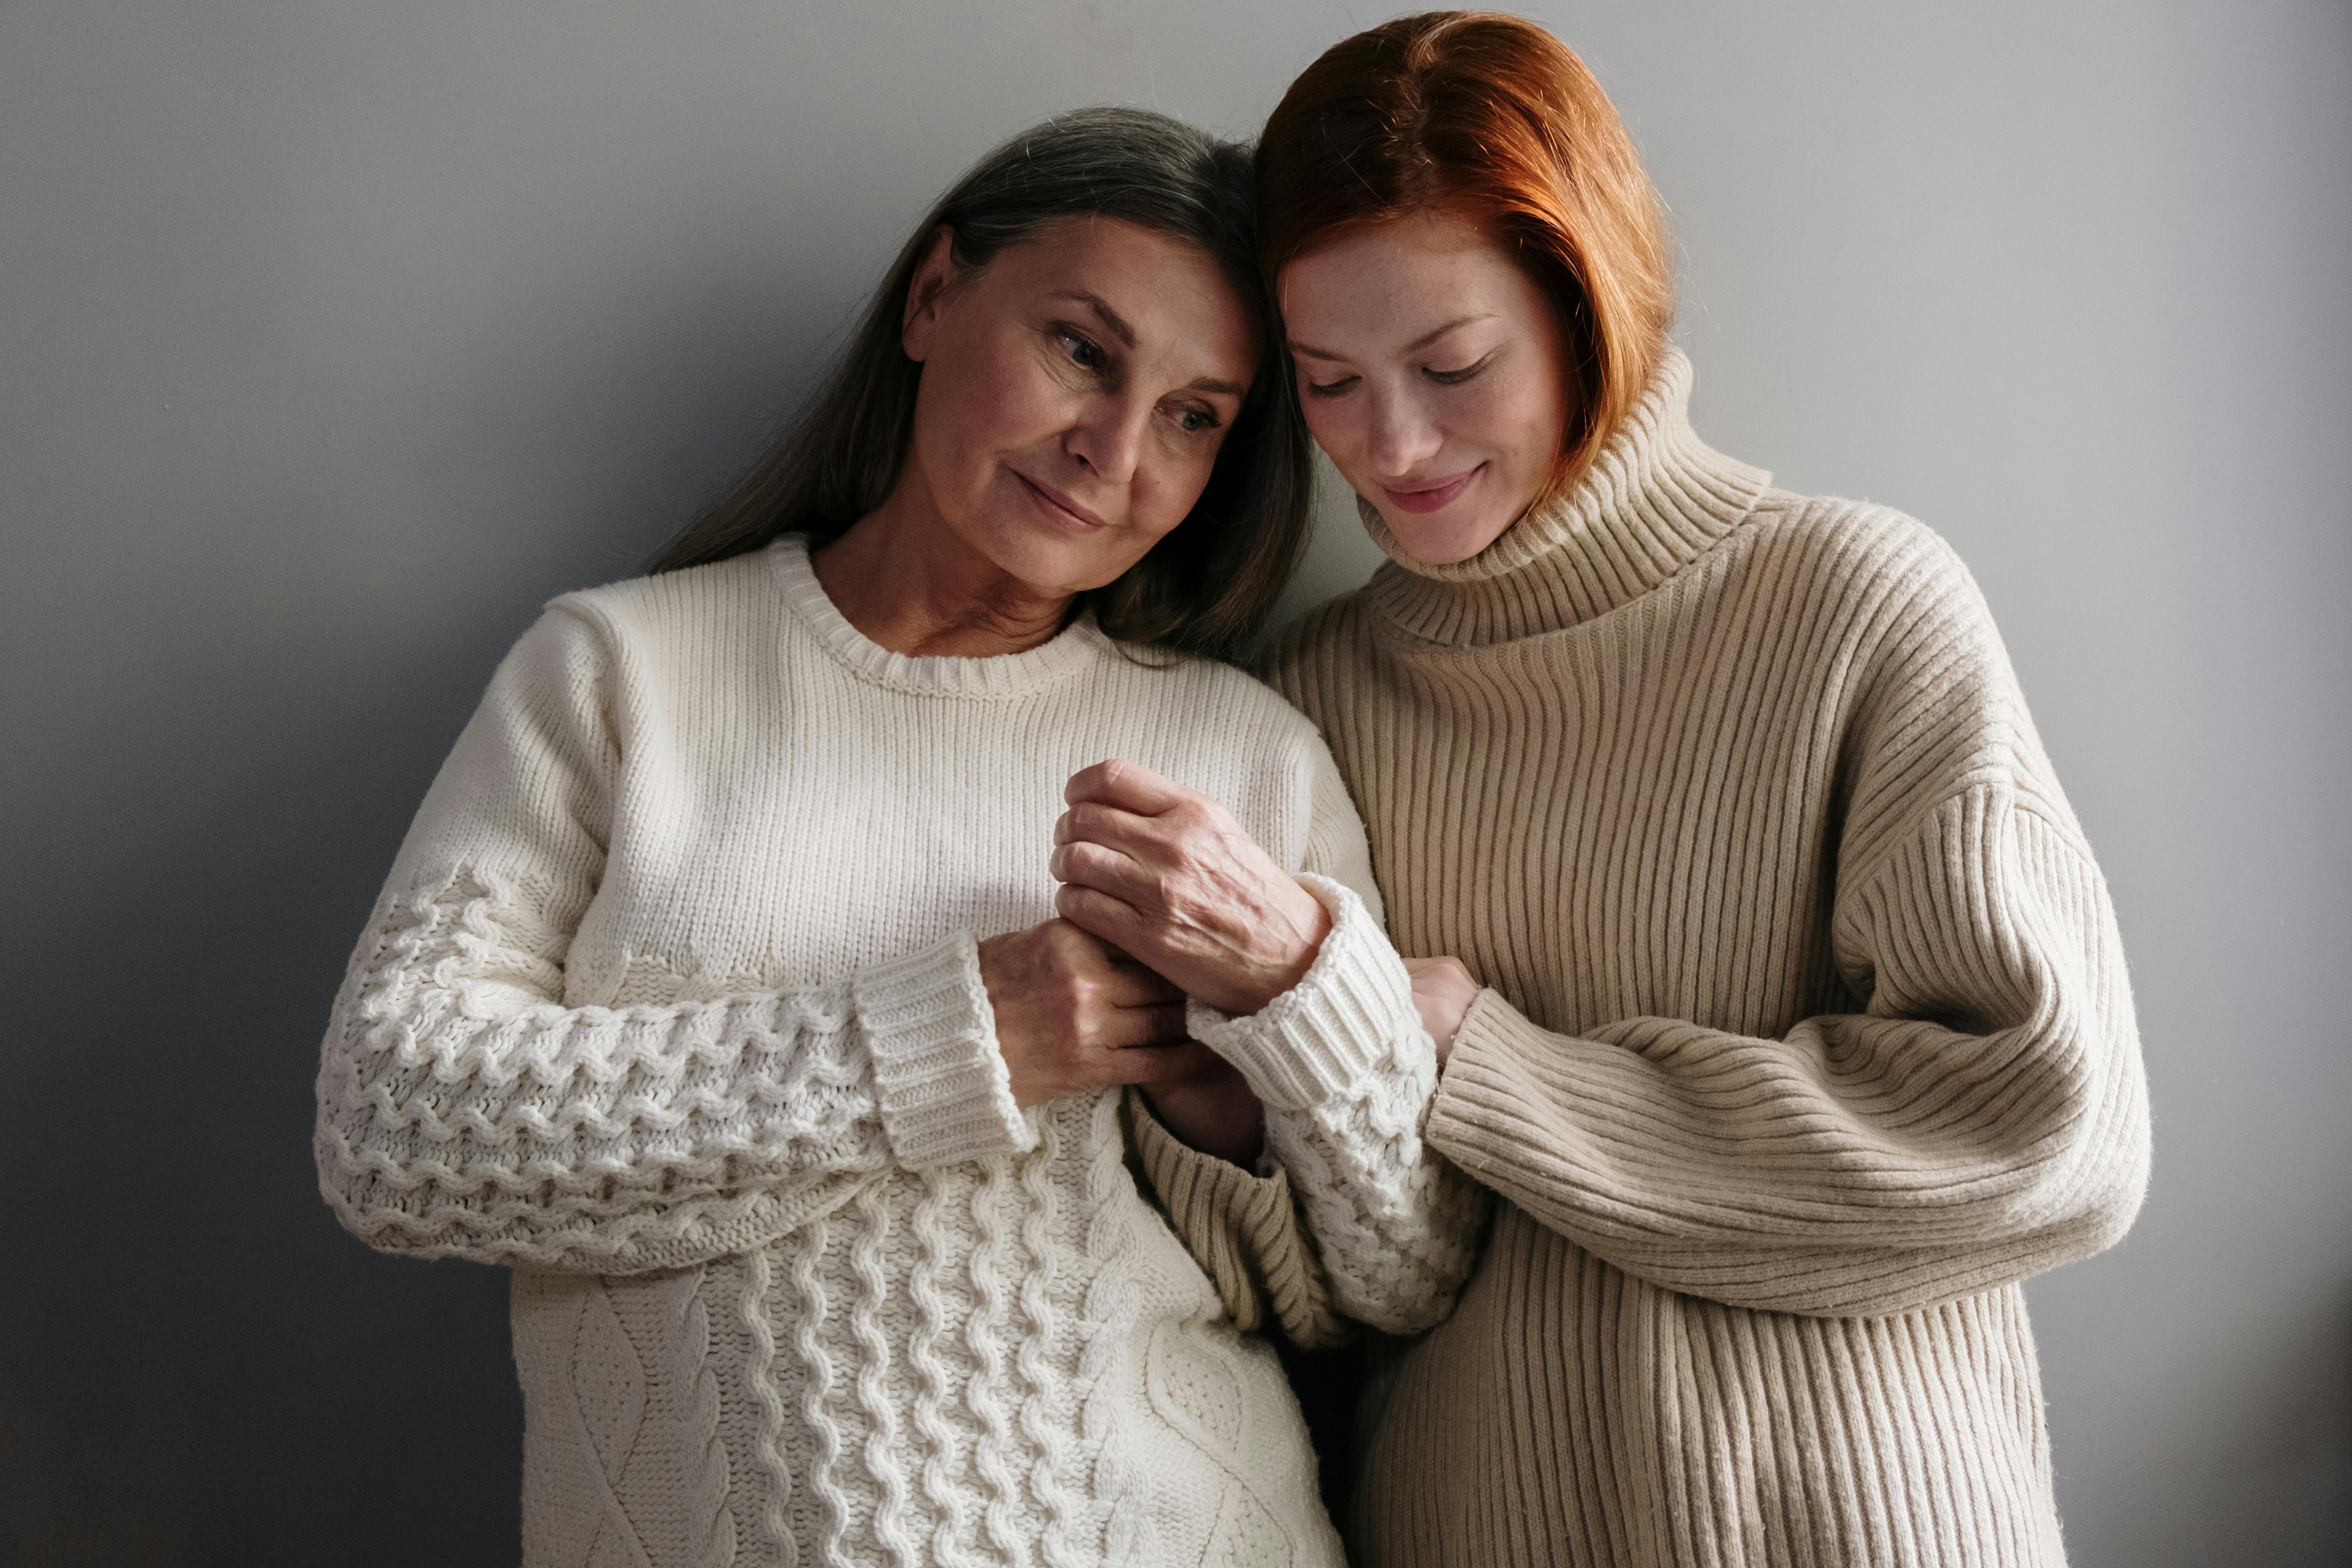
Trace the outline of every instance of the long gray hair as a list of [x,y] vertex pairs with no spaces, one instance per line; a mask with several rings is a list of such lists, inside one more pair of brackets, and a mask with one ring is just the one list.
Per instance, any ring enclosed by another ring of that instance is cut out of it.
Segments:
[[1119,579],[1083,596],[1105,633],[1120,639],[1232,658],[1256,632],[1296,565],[1307,534],[1311,498],[1310,452],[1282,338],[1255,260],[1250,152],[1154,112],[1106,106],[1061,115],[1002,144],[958,181],[916,227],[871,300],[838,363],[761,459],[656,555],[651,570],[667,572],[745,553],[791,531],[822,545],[879,506],[898,479],[910,444],[920,368],[901,348],[903,310],[912,280],[940,224],[949,226],[958,264],[976,268],[1057,219],[1081,216],[1116,218],[1192,243],[1216,260],[1251,312],[1262,350],[1257,373],[1192,512]]

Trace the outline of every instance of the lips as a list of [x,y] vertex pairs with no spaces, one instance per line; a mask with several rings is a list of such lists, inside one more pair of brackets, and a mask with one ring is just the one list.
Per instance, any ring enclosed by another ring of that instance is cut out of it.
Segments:
[[1090,533],[1105,526],[1103,520],[1060,493],[1014,471],[1014,475],[1037,506],[1048,518],[1076,531]]
[[1381,487],[1385,498],[1400,510],[1411,513],[1427,513],[1441,510],[1457,498],[1484,468],[1482,464],[1472,469],[1435,483],[1402,488]]

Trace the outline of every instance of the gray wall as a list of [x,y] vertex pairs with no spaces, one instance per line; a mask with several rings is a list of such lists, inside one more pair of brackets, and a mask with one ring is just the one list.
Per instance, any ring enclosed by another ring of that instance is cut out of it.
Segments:
[[[514,0],[0,0],[0,668],[6,1001],[0,1008],[0,1563],[492,1563],[513,1560],[519,1419],[496,1272],[379,1259],[337,1231],[314,1193],[307,1143],[315,1043],[342,961],[412,807],[501,650],[551,593],[625,574],[753,450],[934,189],[992,139],[1065,105],[1138,100],[1245,133],[1313,51],[1381,13],[1321,3],[1020,0],[903,5]],[[2341,1023],[2352,854],[2344,817],[2352,364],[2352,17],[2339,2],[1952,7],[1543,5],[1536,13],[1585,51],[1631,121],[1680,226],[1701,429],[1793,486],[1893,501],[1943,530],[1979,574],[2116,892],[2136,969],[2158,1120],[2158,1175],[2145,1218],[2120,1250],[2033,1284],[2069,1539],[2081,1564],[2339,1562],[2352,1515],[2352,1064]],[[1336,508],[1306,587],[1327,593],[1362,574],[1368,548]]]

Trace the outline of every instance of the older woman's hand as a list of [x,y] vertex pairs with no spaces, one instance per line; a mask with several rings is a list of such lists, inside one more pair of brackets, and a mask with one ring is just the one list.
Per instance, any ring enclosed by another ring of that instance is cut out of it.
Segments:
[[1056,824],[1051,871],[1062,883],[1055,905],[1065,918],[1142,963],[1192,995],[1230,1014],[1253,1014],[1304,978],[1330,927],[1330,916],[1320,901],[1252,840],[1221,803],[1168,780],[1138,764],[1111,760],[1075,773],[1065,790],[1069,808]]
[[1056,920],[979,942],[979,963],[1015,1102],[1024,1108],[1107,1086],[1174,1084],[1222,1064],[1205,1047],[1186,1039],[1182,995],[1173,985],[1065,920]]

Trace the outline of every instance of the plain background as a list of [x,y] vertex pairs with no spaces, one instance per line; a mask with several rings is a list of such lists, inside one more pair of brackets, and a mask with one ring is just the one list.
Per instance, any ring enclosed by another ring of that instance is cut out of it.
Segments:
[[[0,738],[5,902],[0,938],[0,1563],[492,1564],[514,1560],[520,1421],[498,1272],[379,1258],[339,1232],[316,1194],[308,1143],[317,1039],[342,963],[414,806],[503,649],[552,593],[626,574],[749,458],[801,391],[926,201],[989,143],[1061,107],[1134,101],[1246,135],[1315,51],[1386,14],[1325,0],[802,4],[795,0],[0,0]],[[1534,13],[1585,53],[1629,120],[1678,226],[1700,430],[1791,486],[1896,503],[1946,533],[1979,575],[2116,898],[2137,984],[2158,1131],[2150,1202],[2121,1248],[2032,1284],[2070,1548],[2078,1564],[2338,1563],[2352,1531],[2352,1068],[2344,1026],[2352,868],[2344,808],[2352,445],[2352,11],[2316,0],[2034,4],[1542,6]],[[1370,552],[1335,504],[1298,602],[1353,584]]]

